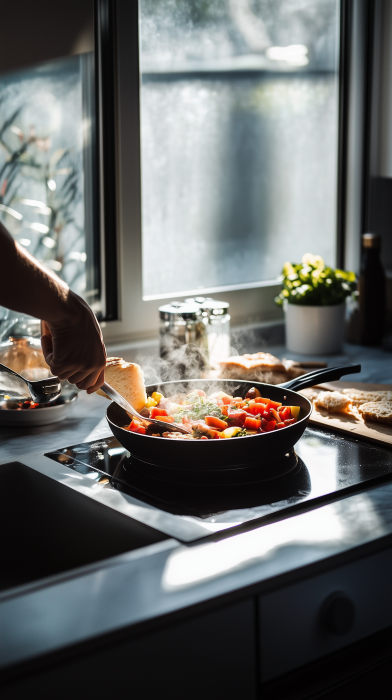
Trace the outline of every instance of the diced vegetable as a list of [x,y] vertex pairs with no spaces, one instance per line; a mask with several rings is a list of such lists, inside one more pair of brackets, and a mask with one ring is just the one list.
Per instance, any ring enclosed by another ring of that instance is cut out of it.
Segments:
[[279,415],[278,411],[274,410],[276,409],[271,409],[270,413],[277,422],[277,423],[281,423],[282,421],[282,420]]
[[242,410],[233,410],[230,408],[228,412],[227,421],[230,427],[243,427],[247,415],[246,411]]
[[253,430],[258,430],[261,426],[261,420],[258,420],[254,418],[248,417],[245,420],[244,426],[246,429]]
[[168,415],[166,410],[154,407],[155,408],[152,408],[150,412],[150,416],[151,418],[155,418],[159,416],[166,416]]
[[[207,397],[203,390],[195,390],[182,399],[166,399],[160,392],[155,392],[148,398],[146,406],[151,418],[156,418],[167,423],[182,423],[195,439],[211,439],[239,437],[260,434],[288,427],[296,422],[300,414],[300,407],[283,405],[279,402],[260,396],[260,392],[254,386],[247,392],[247,398],[233,397],[221,391],[215,393]],[[146,429],[140,421],[134,419],[127,429],[131,431],[149,435],[154,434],[152,422]],[[166,407],[160,409],[159,404]]]
[[258,389],[254,387],[253,387],[247,392],[246,397],[247,398],[254,399],[261,396],[260,393]]
[[282,405],[282,403],[281,402],[277,402],[270,400],[269,403],[269,408],[273,408],[276,409]]
[[289,406],[285,406],[287,407],[283,407],[283,410],[280,410],[279,413],[280,416],[283,421],[290,418],[291,416],[291,411]]
[[221,438],[225,438],[225,439],[234,437],[236,435],[241,432],[241,428],[239,427],[230,427],[232,428],[227,428],[223,431],[219,433],[219,437]]
[[146,434],[146,429],[137,419],[133,419],[127,429],[131,432],[139,433],[142,434]]
[[228,427],[227,423],[224,421],[214,416],[205,416],[204,420],[208,426],[216,428],[220,431],[221,431]]

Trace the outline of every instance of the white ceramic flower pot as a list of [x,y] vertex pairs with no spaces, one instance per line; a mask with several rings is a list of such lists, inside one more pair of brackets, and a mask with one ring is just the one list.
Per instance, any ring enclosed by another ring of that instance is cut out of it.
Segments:
[[292,352],[309,355],[323,355],[337,353],[342,350],[344,332],[345,310],[345,303],[331,306],[305,306],[285,303],[286,339],[287,349]]

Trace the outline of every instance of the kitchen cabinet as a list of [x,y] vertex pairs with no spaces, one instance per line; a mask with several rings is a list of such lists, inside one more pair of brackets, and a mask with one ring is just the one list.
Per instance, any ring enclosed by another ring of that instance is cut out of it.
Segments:
[[256,700],[257,694],[255,611],[255,602],[250,599],[172,625],[134,639],[126,639],[116,644],[108,644],[97,650],[81,653],[11,681],[0,689],[2,700],[19,700],[26,697],[38,697],[42,700],[67,700],[71,697],[100,699],[105,698],[144,700],[155,700],[160,697],[172,700]]

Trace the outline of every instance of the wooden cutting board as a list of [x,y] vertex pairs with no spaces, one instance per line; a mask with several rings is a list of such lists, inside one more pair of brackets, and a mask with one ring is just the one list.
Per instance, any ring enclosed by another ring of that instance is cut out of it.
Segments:
[[[340,414],[327,414],[327,411],[322,413],[314,408],[310,418],[310,424],[322,426],[341,433],[349,434],[353,437],[364,438],[369,441],[387,446],[388,445],[392,446],[392,425],[388,425],[376,422],[367,421],[366,424],[362,419],[358,420],[348,415]],[[392,391],[392,385],[386,384],[376,384],[342,381],[322,384],[314,390],[331,390],[340,391],[345,388],[355,388],[367,391]]]

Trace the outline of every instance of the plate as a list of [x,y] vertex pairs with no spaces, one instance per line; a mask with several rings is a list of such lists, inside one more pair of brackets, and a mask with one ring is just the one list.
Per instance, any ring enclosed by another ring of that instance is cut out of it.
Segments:
[[65,419],[72,411],[77,398],[77,393],[75,396],[61,403],[54,406],[50,406],[43,408],[14,410],[16,409],[0,409],[0,425],[17,427],[26,426],[41,426],[59,422]]

